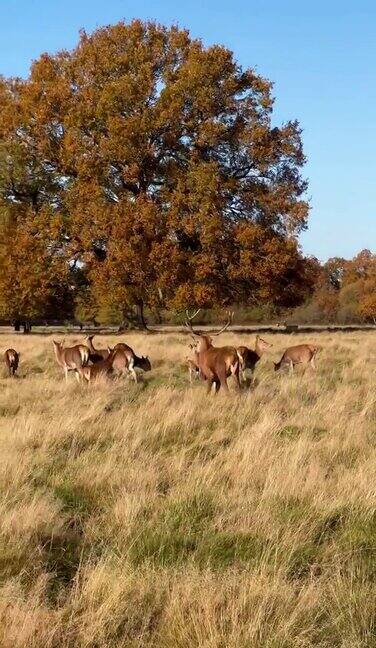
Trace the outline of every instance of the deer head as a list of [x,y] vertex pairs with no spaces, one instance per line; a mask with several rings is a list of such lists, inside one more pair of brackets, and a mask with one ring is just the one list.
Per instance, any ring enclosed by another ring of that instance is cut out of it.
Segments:
[[139,364],[140,368],[144,371],[150,371],[151,369],[151,364],[150,360],[148,356],[141,356]]
[[258,335],[256,335],[256,338],[255,349],[260,355],[269,348],[273,346],[273,344],[268,342],[262,338]]
[[227,321],[223,327],[219,331],[213,332],[212,331],[210,335],[194,330],[192,325],[192,321],[196,316],[201,309],[196,310],[196,311],[193,315],[189,315],[189,312],[187,308],[186,313],[186,319],[185,323],[186,327],[190,330],[193,336],[200,338],[199,351],[204,351],[212,346],[212,338],[219,335],[223,332],[229,327],[233,320],[234,312],[228,311],[228,317]]

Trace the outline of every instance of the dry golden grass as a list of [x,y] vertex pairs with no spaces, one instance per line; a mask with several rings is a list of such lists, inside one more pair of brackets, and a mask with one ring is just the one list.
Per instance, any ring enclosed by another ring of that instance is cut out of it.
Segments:
[[[130,334],[126,339],[138,352],[151,355],[153,369],[138,386],[123,380],[79,386],[71,374],[67,385],[53,357],[52,336],[0,336],[1,349],[12,346],[22,352],[18,379],[8,379],[3,372],[0,382],[0,648],[108,648],[152,646],[156,648],[304,648],[309,646],[355,648],[376,646],[376,427],[374,334],[370,333],[323,334],[312,340],[322,345],[315,375],[309,368],[292,376],[273,372],[272,362],[287,345],[308,337],[274,335],[272,352],[265,355],[256,371],[256,386],[250,391],[207,397],[202,382],[189,387],[185,361],[187,336]],[[253,343],[252,337],[225,334],[220,343]],[[111,336],[94,340],[99,347],[115,341]]]

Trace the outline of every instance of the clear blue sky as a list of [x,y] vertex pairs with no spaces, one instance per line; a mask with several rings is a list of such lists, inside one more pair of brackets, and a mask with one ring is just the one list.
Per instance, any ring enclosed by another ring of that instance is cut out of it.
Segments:
[[330,0],[310,2],[302,0],[191,0],[179,3],[174,0],[44,0],[0,0],[0,74],[7,76],[26,76],[31,61],[45,51],[52,52],[75,45],[80,27],[90,31],[102,25],[138,17],[189,28],[194,37],[201,37],[206,44],[220,42],[233,50],[238,61],[244,66],[251,66],[274,82],[275,118],[278,123],[296,117],[302,125],[304,146],[308,161],[305,172],[309,180],[308,194],[312,206],[308,230],[301,238],[303,249],[323,259],[336,255],[350,257],[365,246],[375,251],[376,241],[376,3],[369,1]]

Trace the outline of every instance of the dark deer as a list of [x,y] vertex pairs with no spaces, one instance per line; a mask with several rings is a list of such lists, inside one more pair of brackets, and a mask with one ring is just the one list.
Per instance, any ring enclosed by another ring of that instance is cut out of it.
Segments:
[[15,376],[16,372],[18,368],[20,355],[18,352],[11,348],[5,351],[4,356],[5,363],[10,377]]
[[256,335],[255,350],[247,348],[249,347],[243,346],[237,347],[237,351],[240,362],[240,370],[242,381],[246,383],[245,372],[248,368],[252,375],[252,380],[256,365],[259,361],[265,351],[269,348],[273,346],[272,344],[267,342],[258,335]]
[[194,354],[194,363],[198,368],[200,377],[208,382],[207,392],[210,393],[213,383],[215,387],[216,394],[221,387],[228,392],[227,378],[232,375],[235,379],[238,387],[240,389],[239,372],[239,359],[236,348],[230,346],[222,347],[214,347],[212,343],[212,337],[219,335],[227,329],[231,323],[233,318],[233,313],[228,313],[228,320],[224,326],[218,331],[209,335],[193,330],[192,321],[200,309],[190,316],[186,310],[186,320],[185,324],[194,336],[199,338],[199,342],[198,347]]

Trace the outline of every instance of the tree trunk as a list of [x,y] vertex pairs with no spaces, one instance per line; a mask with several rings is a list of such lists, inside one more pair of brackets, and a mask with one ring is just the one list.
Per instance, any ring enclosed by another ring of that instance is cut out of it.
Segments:
[[21,323],[19,319],[15,320],[13,324],[14,328],[15,333],[16,332],[19,332],[21,327]]
[[31,328],[32,328],[31,324],[29,320],[25,320],[23,323],[23,332],[24,334],[28,334],[31,332]]
[[144,305],[143,300],[139,300],[135,305],[137,324],[138,328],[145,330],[147,329],[147,325],[144,316]]

